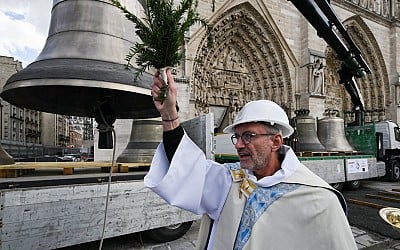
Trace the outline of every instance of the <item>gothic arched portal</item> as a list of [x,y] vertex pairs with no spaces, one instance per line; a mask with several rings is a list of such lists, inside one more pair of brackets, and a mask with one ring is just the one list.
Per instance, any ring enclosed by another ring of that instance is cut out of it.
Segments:
[[[349,34],[359,49],[371,71],[366,77],[356,79],[359,88],[365,104],[365,122],[385,119],[387,115],[386,111],[392,101],[390,95],[389,79],[387,74],[387,70],[378,43],[370,30],[363,20],[358,16],[353,16],[343,22]],[[333,52],[329,46],[326,53],[327,58],[326,62],[327,66],[326,76],[326,93],[327,97],[325,103],[325,107],[329,109],[340,109],[346,123],[354,122],[354,117],[353,106],[349,95],[341,84],[339,84],[339,76],[337,73],[341,63]]]
[[204,41],[197,51],[196,62],[194,66],[191,90],[191,96],[195,103],[196,115],[208,113],[212,106],[225,107],[226,111],[221,127],[231,122],[238,110],[247,102],[251,100],[264,99],[273,100],[283,107],[289,116],[292,110],[293,94],[288,67],[282,47],[275,33],[271,27],[252,5],[248,3],[242,3],[228,10],[213,23],[214,41],[211,47],[208,47]]

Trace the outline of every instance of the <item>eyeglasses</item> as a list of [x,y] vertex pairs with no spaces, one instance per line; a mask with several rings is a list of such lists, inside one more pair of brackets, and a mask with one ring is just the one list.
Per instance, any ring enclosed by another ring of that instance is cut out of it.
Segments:
[[231,140],[234,145],[236,145],[238,141],[239,137],[242,140],[243,144],[247,145],[247,144],[251,143],[252,138],[253,138],[257,136],[268,136],[275,135],[275,133],[258,134],[256,133],[246,132],[241,135],[239,135],[235,134],[231,136]]

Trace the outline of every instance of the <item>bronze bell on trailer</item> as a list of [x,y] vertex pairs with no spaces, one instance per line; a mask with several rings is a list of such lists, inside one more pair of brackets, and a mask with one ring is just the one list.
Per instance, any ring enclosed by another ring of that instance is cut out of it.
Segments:
[[317,121],[317,125],[318,137],[323,145],[324,145],[327,151],[350,152],[354,151],[354,149],[349,143],[346,138],[345,134],[344,119],[337,117],[338,110],[326,110],[326,114],[327,116]]
[[161,121],[152,119],[140,119],[136,120],[133,120],[129,142],[126,147],[121,154],[117,157],[117,162],[124,163],[140,162],[143,163],[151,163],[152,159],[154,155],[158,145],[162,139],[162,126]]
[[317,137],[316,124],[315,118],[309,115],[310,110],[304,109],[294,111],[296,115],[295,120],[296,133],[298,140],[296,151],[303,151],[320,152],[325,151],[325,147],[321,143]]
[[[134,81],[136,70],[127,68],[125,58],[135,41],[135,25],[127,19],[120,10],[109,2],[97,0],[55,0],[53,5],[49,33],[45,46],[35,61],[19,72],[11,76],[7,81],[0,96],[5,100],[16,106],[52,113],[85,117],[95,117],[97,122],[101,125],[99,129],[101,134],[107,133],[107,141],[112,140],[110,126],[117,118],[151,118],[160,116],[154,106],[150,92],[152,76],[146,73],[136,82]],[[123,0],[121,3],[131,8],[139,8],[139,2]]]

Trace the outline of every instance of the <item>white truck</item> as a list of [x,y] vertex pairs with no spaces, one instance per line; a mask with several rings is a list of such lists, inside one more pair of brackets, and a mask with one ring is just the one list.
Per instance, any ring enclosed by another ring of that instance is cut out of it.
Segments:
[[380,122],[368,123],[363,126],[350,126],[346,128],[347,137],[350,143],[358,150],[366,154],[370,154],[375,156],[377,160],[385,163],[385,174],[383,178],[390,181],[400,181],[400,128],[395,122],[391,121],[378,121]]

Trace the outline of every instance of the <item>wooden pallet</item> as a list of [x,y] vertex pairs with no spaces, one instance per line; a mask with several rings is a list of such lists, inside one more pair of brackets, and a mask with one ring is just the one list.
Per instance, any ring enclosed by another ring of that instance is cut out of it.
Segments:
[[337,155],[337,152],[317,152],[307,151],[303,151],[301,152],[296,152],[296,155],[300,157],[305,157],[322,156],[332,156]]
[[337,154],[338,155],[343,155],[347,156],[352,155],[358,155],[362,154],[361,152],[357,151],[340,151],[336,152]]
[[300,157],[308,157],[333,156],[341,156],[354,155],[358,155],[361,153],[357,151],[331,151],[317,152],[307,151],[303,151],[301,152],[296,152],[296,155]]
[[19,177],[25,174],[34,172],[36,170],[42,169],[53,170],[62,169],[64,175],[69,175],[74,174],[74,170],[78,168],[100,168],[101,172],[109,172],[112,166],[112,173],[128,173],[130,167],[146,167],[150,166],[150,163],[117,163],[113,165],[109,162],[16,162],[15,164],[5,165],[0,165],[0,178],[12,178]]

